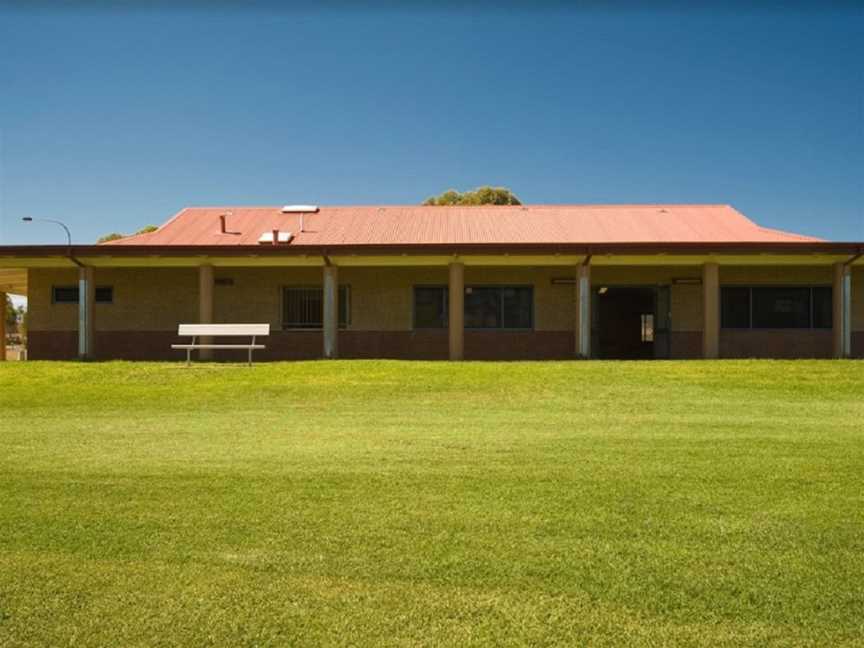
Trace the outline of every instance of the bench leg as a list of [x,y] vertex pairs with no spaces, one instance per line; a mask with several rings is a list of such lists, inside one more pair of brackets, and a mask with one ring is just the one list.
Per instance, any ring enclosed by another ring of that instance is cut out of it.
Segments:
[[191,349],[187,349],[186,352],[187,357],[186,360],[186,365],[187,367],[191,365]]
[[250,366],[251,368],[252,362],[252,349],[251,346],[248,350],[248,366]]

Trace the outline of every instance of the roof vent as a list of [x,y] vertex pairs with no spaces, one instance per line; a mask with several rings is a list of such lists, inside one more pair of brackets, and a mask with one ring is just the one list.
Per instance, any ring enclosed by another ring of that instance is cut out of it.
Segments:
[[262,233],[258,240],[258,244],[267,244],[271,245],[278,244],[288,244],[293,238],[293,234],[290,232],[285,232],[277,230],[273,230]]
[[286,205],[282,207],[282,213],[316,213],[319,211],[319,207],[316,205]]

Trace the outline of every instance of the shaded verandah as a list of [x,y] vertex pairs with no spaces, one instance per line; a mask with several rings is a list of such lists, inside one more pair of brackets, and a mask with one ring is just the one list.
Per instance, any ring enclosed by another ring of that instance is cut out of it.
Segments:
[[376,268],[383,272],[397,272],[401,269],[422,267],[446,270],[449,304],[447,331],[439,332],[447,337],[447,356],[452,360],[465,359],[466,330],[464,317],[466,280],[466,269],[497,267],[517,268],[552,267],[572,283],[572,357],[596,357],[592,332],[592,270],[602,273],[606,267],[631,268],[636,272],[661,265],[679,267],[700,282],[702,321],[701,358],[721,358],[720,291],[724,269],[742,266],[777,267],[801,266],[830,268],[833,274],[833,357],[852,356],[852,296],[851,269],[861,258],[847,251],[821,254],[770,254],[760,250],[747,254],[675,254],[664,251],[651,254],[597,253],[588,250],[583,254],[460,254],[458,250],[449,255],[389,254],[293,254],[278,248],[230,255],[133,255],[128,248],[122,251],[88,246],[90,254],[45,256],[14,259],[20,266],[12,271],[26,279],[26,268],[63,267],[77,268],[79,294],[84,296],[78,303],[77,355],[82,358],[98,357],[95,334],[99,329],[95,305],[96,286],[101,272],[124,268],[145,272],[147,268],[194,268],[197,278],[196,311],[198,323],[214,322],[215,304],[214,288],[217,269],[253,267],[264,268],[305,268],[319,273],[323,299],[323,314],[321,332],[305,338],[321,350],[312,357],[336,358],[342,356],[340,341],[350,340],[352,332],[339,329],[339,291],[340,269],[349,272],[353,268]]

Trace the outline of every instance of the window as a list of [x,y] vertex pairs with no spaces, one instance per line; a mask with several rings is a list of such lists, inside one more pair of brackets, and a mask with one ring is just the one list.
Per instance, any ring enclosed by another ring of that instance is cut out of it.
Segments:
[[449,315],[448,306],[448,291],[446,287],[438,286],[415,286],[414,291],[414,328],[447,328]]
[[724,328],[750,328],[750,288],[742,287],[723,287],[721,290],[721,326]]
[[810,302],[810,288],[769,288],[752,288],[752,303],[751,324],[752,328],[809,328],[811,323]]
[[[533,327],[533,288],[529,286],[505,287],[481,286],[468,286],[465,291],[464,314],[465,328],[484,329],[529,329]],[[443,286],[414,286],[414,328],[448,328],[449,296],[448,288]]]
[[726,328],[751,328],[774,329],[797,328],[832,328],[832,291],[830,287],[778,287],[722,287],[721,292],[721,327]]
[[812,289],[813,301],[813,328],[821,328],[830,329],[833,325],[833,291],[831,287],[817,287]]
[[[52,303],[57,304],[78,304],[79,300],[79,286],[54,286],[52,289]],[[113,303],[113,286],[97,286],[95,289],[95,303],[109,304]]]
[[[283,329],[319,329],[323,327],[323,287],[285,287],[283,291]],[[350,322],[350,292],[348,286],[339,286],[338,307],[338,326],[345,329]]]

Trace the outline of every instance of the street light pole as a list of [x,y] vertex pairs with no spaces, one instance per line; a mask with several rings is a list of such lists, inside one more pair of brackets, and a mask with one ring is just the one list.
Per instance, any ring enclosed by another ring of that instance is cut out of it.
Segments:
[[47,219],[35,219],[31,217],[23,217],[21,221],[28,222],[42,222],[53,223],[61,226],[64,230],[66,235],[68,248],[69,246],[70,250],[72,245],[71,234],[69,228],[62,222],[57,220]]
[[94,354],[94,316],[95,290],[92,267],[86,267],[74,257],[72,250],[72,242],[70,230],[63,222],[52,219],[35,219],[31,217],[22,217],[23,222],[44,222],[56,224],[62,227],[66,235],[69,259],[78,266],[79,279],[78,284],[78,309],[79,313],[78,324],[78,357],[83,360],[92,358]]

